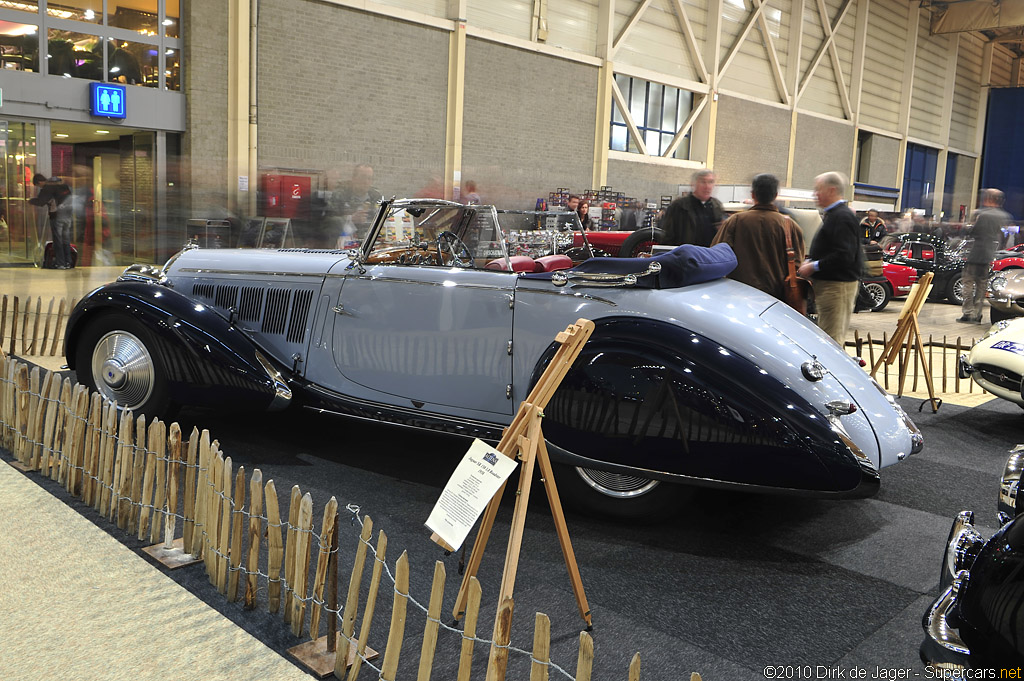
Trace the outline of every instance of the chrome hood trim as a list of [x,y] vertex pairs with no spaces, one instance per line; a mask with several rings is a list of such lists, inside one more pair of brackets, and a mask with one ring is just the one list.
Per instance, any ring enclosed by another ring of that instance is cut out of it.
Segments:
[[662,267],[660,262],[655,261],[650,263],[645,271],[634,273],[624,274],[575,272],[571,270],[554,272],[551,277],[551,282],[557,287],[562,287],[571,282],[575,284],[597,287],[624,287],[635,286],[639,278],[660,273]]
[[271,411],[278,411],[283,409],[291,403],[293,393],[282,375],[258,349],[255,353],[256,358],[273,383],[275,395],[271,403],[267,409]]
[[156,284],[165,286],[169,286],[170,282],[165,273],[165,269],[153,265],[143,264],[133,264],[129,266],[118,276],[117,281],[121,282],[126,281],[137,281]]

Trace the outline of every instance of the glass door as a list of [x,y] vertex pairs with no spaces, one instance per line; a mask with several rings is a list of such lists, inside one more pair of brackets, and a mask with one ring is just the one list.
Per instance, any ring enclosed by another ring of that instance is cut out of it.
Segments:
[[28,204],[27,199],[33,197],[35,190],[31,182],[36,170],[36,126],[32,122],[0,121],[0,172],[2,176],[0,205],[0,260],[13,261],[31,260],[36,257],[39,245],[46,240],[46,213]]

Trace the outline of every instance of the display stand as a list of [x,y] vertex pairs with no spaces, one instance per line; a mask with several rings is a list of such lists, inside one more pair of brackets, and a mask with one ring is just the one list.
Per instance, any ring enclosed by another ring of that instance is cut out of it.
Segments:
[[914,284],[900,313],[896,330],[885,346],[881,355],[872,366],[870,374],[873,378],[883,363],[888,366],[901,359],[897,396],[902,396],[912,351],[916,350],[918,358],[922,365],[933,413],[937,412],[941,403],[940,399],[936,398],[930,370],[925,353],[918,323],[918,316],[932,289],[933,272],[927,272]]
[[[591,615],[565,520],[541,426],[544,409],[594,330],[593,321],[581,319],[556,336],[559,348],[533,389],[521,405],[511,425],[506,428],[496,449],[506,456],[519,459],[521,463],[519,484],[509,537],[498,604],[512,597],[518,565],[527,510],[535,465],[539,466],[549,505],[579,611],[589,630],[592,625]],[[491,500],[484,513],[452,615],[458,621],[465,612],[470,580],[477,574],[504,490],[504,484]],[[449,550],[435,533],[432,539]]]

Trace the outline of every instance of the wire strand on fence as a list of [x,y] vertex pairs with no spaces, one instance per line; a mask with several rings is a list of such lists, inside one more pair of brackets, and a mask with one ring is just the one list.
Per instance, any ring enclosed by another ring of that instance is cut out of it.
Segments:
[[[121,463],[112,470],[113,479],[108,482],[101,471],[93,470],[93,464],[75,458],[74,450],[67,447],[67,437],[97,437],[100,443],[112,436],[109,417],[96,422],[80,413],[87,402],[78,392],[74,403],[81,405],[76,409],[69,404],[71,384],[56,397],[43,391],[21,388],[6,375],[0,379],[0,391],[20,405],[20,400],[32,401],[35,407],[55,408],[58,418],[51,437],[38,439],[20,431],[16,423],[5,419],[0,429],[5,439],[10,438],[32,451],[38,448],[40,467],[44,462],[70,488],[95,486],[97,500],[107,494],[109,507],[119,521],[118,525],[127,532],[136,527],[141,534],[143,518],[158,518],[166,527],[170,518],[183,527],[191,520],[194,532],[200,532],[202,547],[216,565],[224,564],[223,574],[260,580],[255,593],[270,593],[270,584],[279,584],[295,611],[315,607],[335,618],[336,624],[343,621],[344,607],[331,608],[320,593],[306,594],[292,585],[297,579],[272,575],[241,563],[233,564],[225,544],[216,542],[212,531],[213,522],[188,517],[187,513],[170,510],[166,498],[162,504],[152,503],[156,467],[173,465],[196,474],[196,483],[206,486],[197,497],[206,495],[222,513],[209,516],[224,525],[224,518],[238,518],[246,525],[254,520],[260,523],[260,535],[272,528],[281,528],[294,537],[304,537],[302,545],[323,544],[323,534],[310,527],[303,527],[288,520],[273,522],[266,514],[255,515],[238,506],[230,493],[230,481],[217,486],[218,479],[209,477],[212,467],[168,457],[165,449],[149,447],[142,418],[133,423],[122,416],[122,426],[118,429],[117,446]],[[387,577],[394,595],[405,600],[424,615],[425,621],[466,641],[513,653],[528,658],[531,664],[544,665],[570,680],[575,677],[555,662],[539,659],[530,651],[465,632],[430,614],[430,609],[409,593],[398,588],[395,574],[371,542],[361,536],[358,540]],[[350,646],[354,645],[361,661],[380,675],[383,671],[358,649],[362,639],[340,632]],[[363,528],[365,522],[359,505],[347,504],[344,509],[350,514],[350,524]],[[324,555],[335,555],[341,547],[332,545]],[[50,381],[55,387],[58,383],[51,372]],[[111,403],[103,401],[104,409],[109,408]]]

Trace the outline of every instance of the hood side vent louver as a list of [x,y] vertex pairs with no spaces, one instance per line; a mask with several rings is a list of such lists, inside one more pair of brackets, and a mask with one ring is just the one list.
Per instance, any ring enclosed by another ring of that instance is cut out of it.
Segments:
[[242,287],[240,291],[239,310],[238,308],[239,320],[246,322],[255,322],[259,321],[263,310],[264,292],[264,288],[260,287]]
[[213,284],[203,283],[194,283],[192,292],[194,296],[209,299],[213,298],[215,289]]
[[313,291],[309,290],[300,290],[295,292],[288,328],[286,340],[293,343],[303,343],[308,316],[313,295]]
[[292,291],[287,289],[268,289],[266,309],[262,322],[261,332],[267,334],[283,334],[285,330],[288,308]]
[[216,306],[226,310],[236,306],[238,295],[238,286],[230,285],[232,286],[217,286],[215,301]]

